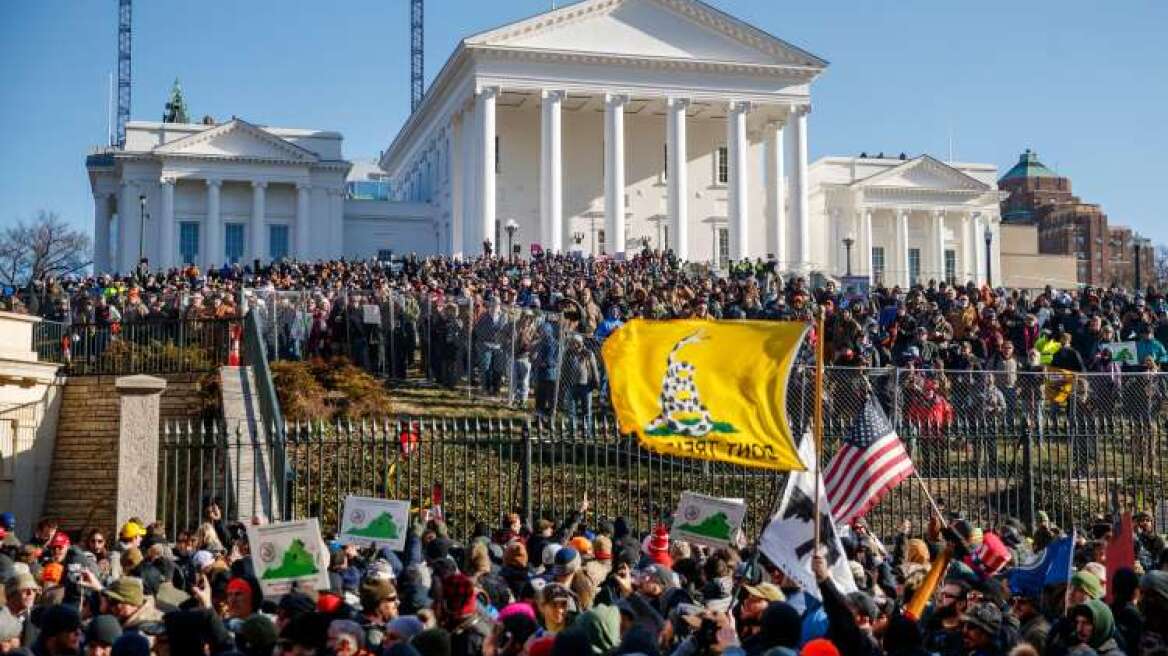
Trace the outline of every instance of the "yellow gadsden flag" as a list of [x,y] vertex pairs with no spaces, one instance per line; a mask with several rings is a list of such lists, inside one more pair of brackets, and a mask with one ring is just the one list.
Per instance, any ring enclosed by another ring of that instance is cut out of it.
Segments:
[[602,352],[609,378],[613,405],[622,433],[635,433],[643,446],[662,454],[728,462],[753,467],[787,471],[806,469],[798,456],[786,411],[787,382],[793,361],[808,326],[792,322],[736,321],[716,322],[699,320],[647,321],[637,319],[622,326],[605,341]]

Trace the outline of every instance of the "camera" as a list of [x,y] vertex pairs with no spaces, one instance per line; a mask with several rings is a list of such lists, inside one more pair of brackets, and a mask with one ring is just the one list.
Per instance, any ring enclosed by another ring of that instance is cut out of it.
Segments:
[[80,563],[71,563],[67,565],[67,571],[66,575],[69,582],[75,584],[80,582],[82,567]]

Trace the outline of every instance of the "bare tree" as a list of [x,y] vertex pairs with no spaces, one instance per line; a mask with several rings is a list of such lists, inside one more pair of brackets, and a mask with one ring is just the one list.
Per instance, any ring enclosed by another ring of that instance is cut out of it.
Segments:
[[1168,283],[1168,245],[1160,244],[1155,247],[1154,252],[1153,271],[1157,285],[1162,285]]
[[22,221],[0,233],[0,282],[16,287],[23,287],[31,282],[78,272],[89,266],[92,260],[92,244],[89,235],[70,226],[55,213],[42,210],[31,223]]

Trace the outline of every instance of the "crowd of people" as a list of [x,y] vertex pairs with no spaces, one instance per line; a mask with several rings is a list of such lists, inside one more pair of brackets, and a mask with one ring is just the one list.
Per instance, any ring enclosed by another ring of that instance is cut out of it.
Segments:
[[647,251],[623,260],[548,255],[531,259],[412,257],[391,261],[280,262],[255,270],[237,265],[204,272],[195,267],[154,273],[143,267],[132,275],[40,281],[8,300],[48,319],[65,323],[97,325],[179,318],[211,319],[237,316],[243,306],[259,310],[271,356],[294,359],[343,355],[377,374],[402,379],[416,371],[448,386],[473,384],[489,395],[504,397],[546,413],[557,407],[585,417],[603,399],[605,373],[598,349],[606,337],[630,318],[750,319],[812,321],[821,308],[826,316],[825,340],[830,363],[841,367],[896,368],[903,373],[902,418],[917,423],[943,423],[957,417],[1032,416],[1051,368],[1081,375],[1068,396],[1077,411],[1120,412],[1140,418],[1156,414],[1168,389],[1155,374],[1168,363],[1168,298],[1160,291],[1111,288],[1016,290],[930,280],[905,288],[882,285],[843,289],[832,279],[783,274],[772,261],[735,262],[722,274],[676,260],[671,253]]
[[[661,655],[802,656],[1028,656],[1098,655],[1164,656],[1168,651],[1168,552],[1148,513],[1135,514],[1131,567],[1108,566],[1105,554],[1117,528],[1108,518],[1073,533],[1073,556],[1064,575],[1031,586],[1011,573],[1043,558],[1066,534],[1040,514],[1032,532],[1014,519],[983,529],[955,514],[915,531],[907,521],[886,547],[858,521],[841,541],[855,589],[834,577],[823,554],[811,559],[809,578],[782,571],[750,542],[713,549],[673,539],[664,523],[637,535],[624,520],[590,514],[587,501],[558,523],[546,517],[527,527],[516,514],[503,514],[497,526],[475,525],[468,540],[456,541],[442,521],[414,518],[403,551],[332,541],[320,546],[329,581],[327,589],[294,588],[282,595],[264,597],[243,525],[225,521],[217,502],[208,501],[200,527],[168,537],[160,524],[131,519],[113,536],[94,528],[73,537],[51,520],[41,520],[23,541],[14,532],[15,516],[0,513],[0,580],[4,580],[5,604],[0,613],[0,654],[47,656],[245,655],[348,656]],[[934,586],[930,570],[943,552],[952,558]],[[923,588],[930,601],[914,609],[913,600]],[[1002,554],[986,557],[982,545],[994,545]],[[815,581],[814,589],[802,589],[797,581]]]

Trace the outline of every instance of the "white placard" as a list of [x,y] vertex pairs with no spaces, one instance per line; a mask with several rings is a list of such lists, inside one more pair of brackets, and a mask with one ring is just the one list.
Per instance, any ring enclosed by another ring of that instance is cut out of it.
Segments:
[[743,500],[718,498],[687,491],[682,494],[675,513],[671,533],[671,539],[680,540],[716,548],[731,545],[741,526],[746,510]]
[[1104,343],[1099,346],[1111,352],[1112,361],[1124,365],[1134,365],[1139,364],[1137,354],[1136,342],[1131,341]]
[[307,593],[329,589],[328,565],[329,557],[321,537],[318,519],[309,519],[247,527],[250,550],[256,576],[260,583],[265,597],[279,596],[289,592],[294,588]]
[[400,550],[404,548],[406,534],[409,529],[409,501],[397,500],[388,500],[350,495],[346,497],[339,539],[343,542],[388,547],[393,550]]
[[366,304],[362,306],[363,316],[363,323],[381,325],[381,315],[380,306],[375,304]]

